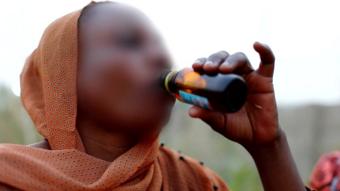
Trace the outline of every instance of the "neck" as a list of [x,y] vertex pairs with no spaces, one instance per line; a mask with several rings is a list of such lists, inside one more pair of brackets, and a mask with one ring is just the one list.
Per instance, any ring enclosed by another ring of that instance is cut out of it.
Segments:
[[[91,120],[81,119],[78,118],[77,123],[77,128],[87,153],[95,157],[106,161],[110,161],[110,162],[114,160],[121,155],[126,152],[138,142],[138,137],[129,133],[121,131],[114,131],[108,127],[104,127],[95,123]],[[114,127],[118,130],[120,128]]]

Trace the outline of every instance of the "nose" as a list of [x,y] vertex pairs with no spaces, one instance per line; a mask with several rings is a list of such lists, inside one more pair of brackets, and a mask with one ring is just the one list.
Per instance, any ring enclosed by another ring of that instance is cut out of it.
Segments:
[[150,43],[146,50],[147,63],[148,67],[149,67],[159,72],[159,71],[163,71],[166,69],[170,69],[172,66],[169,54],[165,47],[160,43],[156,42],[152,43]]

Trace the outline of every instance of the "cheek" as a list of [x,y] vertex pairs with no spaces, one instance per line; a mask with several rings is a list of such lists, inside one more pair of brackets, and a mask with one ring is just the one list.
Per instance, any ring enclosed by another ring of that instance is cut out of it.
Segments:
[[86,110],[91,111],[91,115],[95,118],[109,122],[122,124],[125,126],[151,126],[160,125],[165,122],[170,114],[168,107],[171,103],[163,103],[162,100],[157,98],[160,97],[149,92],[148,86],[150,83],[150,77],[154,77],[146,67],[141,56],[134,54],[124,55],[126,54],[112,54],[96,62],[96,64],[87,65],[82,68],[81,75],[79,75],[78,86],[79,95],[81,104],[85,106]]
[[81,92],[82,101],[82,105],[85,105],[86,110],[96,119],[100,120],[105,123],[114,124],[121,126],[136,128],[136,127],[144,129],[144,128],[157,127],[164,125],[168,119],[171,110],[162,106],[169,104],[168,102],[163,105],[155,100],[147,98],[143,95],[138,90],[127,85],[127,83],[116,81],[118,83],[112,83],[108,84],[102,83],[88,83]]
[[86,112],[91,114],[94,118],[106,121],[110,121],[122,123],[137,123],[137,121],[143,121],[145,110],[145,106],[142,98],[138,94],[140,90],[138,85],[138,81],[130,77],[135,75],[130,71],[134,70],[121,67],[116,67],[110,71],[107,69],[103,72],[93,69],[90,73],[80,75],[78,81],[78,95],[79,103]]
[[[78,100],[79,106],[83,112],[85,112],[92,118],[100,121],[104,123],[118,123],[122,124],[127,122],[132,119],[132,114],[135,112],[132,112],[134,106],[127,95],[129,94],[128,88],[120,83],[114,83],[106,84],[108,83],[103,83],[97,78],[90,83],[82,84],[78,84]],[[98,79],[97,83],[93,82]]]

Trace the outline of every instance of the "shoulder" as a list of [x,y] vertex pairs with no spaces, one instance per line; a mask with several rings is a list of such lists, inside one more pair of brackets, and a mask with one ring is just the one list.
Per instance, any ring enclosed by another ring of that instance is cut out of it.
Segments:
[[28,145],[27,146],[35,148],[38,148],[50,150],[50,147],[48,142],[46,141],[48,140],[42,140],[42,141]]
[[[189,156],[185,155],[180,152],[175,151],[172,149],[161,145],[160,151],[160,155],[159,159],[161,164],[164,168],[162,169],[167,176],[171,179],[181,179],[187,181],[192,181],[196,184],[202,184],[201,188],[205,187],[209,190],[213,190],[228,191],[228,187],[221,177],[214,172],[214,171],[207,167],[204,163]],[[176,175],[176,177],[172,176]]]
[[332,151],[334,152],[327,153],[322,155],[313,169],[310,178],[310,183],[311,187],[316,188],[321,188],[326,186],[326,188],[327,188],[334,184],[338,184],[340,187],[340,183],[336,183],[340,177],[339,176],[337,172],[340,170],[340,151]]
[[[2,144],[0,148],[0,155],[8,153],[10,153],[8,152],[14,148],[22,148],[26,147],[23,145],[7,144]],[[47,149],[49,150],[50,148],[49,143],[45,140],[32,144],[28,145],[25,146],[36,148]],[[4,183],[1,183],[0,181],[0,191],[16,191],[19,190],[15,188]]]
[[340,161],[340,151],[332,151],[334,152],[327,153],[322,155],[319,159],[317,163],[314,168],[314,170],[318,170],[331,171],[335,170],[339,167]]

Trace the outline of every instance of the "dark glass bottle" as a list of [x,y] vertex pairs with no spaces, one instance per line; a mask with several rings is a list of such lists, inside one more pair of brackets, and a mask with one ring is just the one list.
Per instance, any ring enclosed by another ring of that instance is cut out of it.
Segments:
[[164,72],[161,76],[161,82],[164,89],[173,95],[179,100],[183,102],[198,106],[202,108],[212,110],[224,112],[229,112],[229,113],[238,111],[244,104],[246,100],[247,96],[247,87],[245,82],[243,78],[237,75],[233,74],[217,74],[213,75],[203,74],[198,73],[189,68],[184,69],[179,71],[170,71]]

